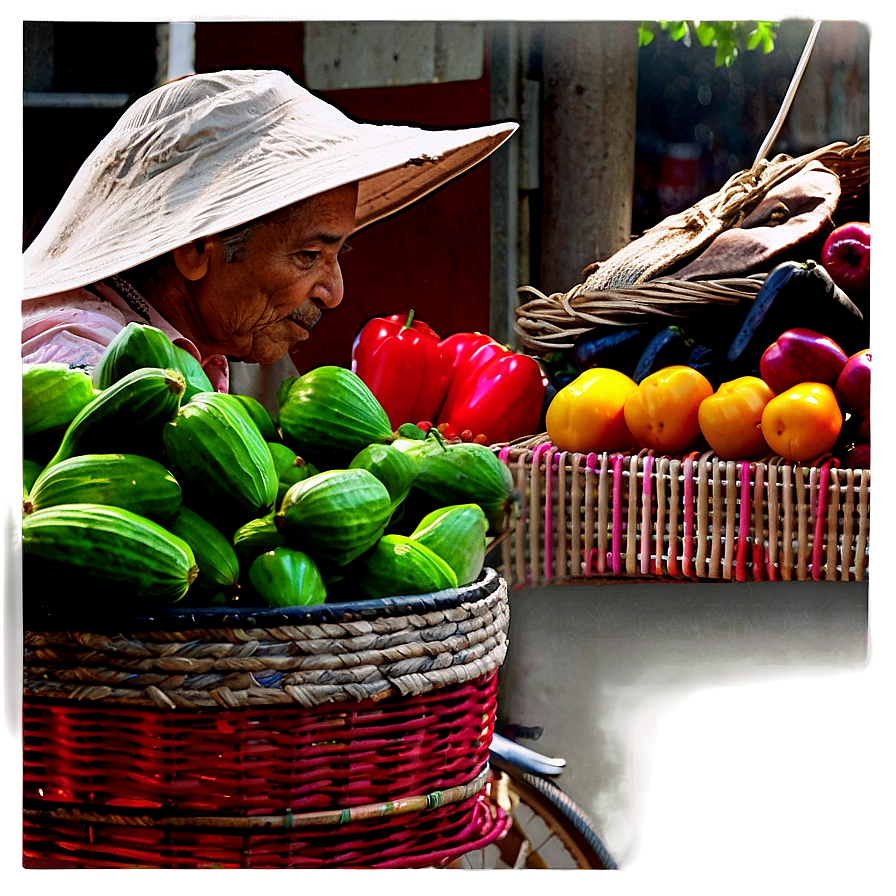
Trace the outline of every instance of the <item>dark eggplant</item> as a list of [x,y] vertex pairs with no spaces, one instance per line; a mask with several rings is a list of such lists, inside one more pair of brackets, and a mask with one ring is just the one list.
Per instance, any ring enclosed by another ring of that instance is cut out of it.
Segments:
[[761,354],[784,332],[795,327],[808,327],[834,339],[848,355],[867,347],[868,327],[860,310],[836,284],[820,264],[811,260],[806,262],[784,261],[771,271],[750,305],[739,329],[727,349],[726,358],[743,376],[758,367]]
[[691,349],[686,364],[702,373],[716,390],[725,382],[729,381],[739,375],[747,375],[743,373],[735,373],[731,364],[727,360],[724,349],[696,343]]
[[622,372],[630,376],[634,369],[639,357],[650,340],[658,329],[656,325],[635,327],[619,327],[604,325],[581,334],[575,340],[572,351],[573,363],[580,372],[594,368],[608,368]]
[[681,326],[671,325],[662,329],[652,337],[644,349],[633,371],[632,378],[636,383],[640,383],[645,377],[656,371],[668,366],[686,364],[692,345]]

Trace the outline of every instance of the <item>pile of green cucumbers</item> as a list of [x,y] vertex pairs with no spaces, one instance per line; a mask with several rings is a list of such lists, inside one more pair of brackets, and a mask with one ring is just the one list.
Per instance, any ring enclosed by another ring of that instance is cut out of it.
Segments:
[[43,601],[91,600],[149,610],[176,603],[192,607],[285,607],[436,592],[469,584],[479,578],[490,542],[509,526],[515,498],[510,472],[489,447],[469,442],[448,442],[409,423],[393,432],[385,411],[361,379],[348,369],[328,365],[282,381],[274,414],[250,396],[215,392],[198,361],[150,325],[128,324],[108,346],[99,364],[91,371],[56,363],[26,365],[23,374],[23,586],[25,601],[39,593]]

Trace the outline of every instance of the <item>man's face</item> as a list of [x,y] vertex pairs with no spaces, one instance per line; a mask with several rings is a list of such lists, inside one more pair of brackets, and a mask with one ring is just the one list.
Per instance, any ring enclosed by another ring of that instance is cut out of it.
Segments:
[[189,285],[198,319],[194,322],[203,336],[197,341],[203,355],[212,352],[225,354],[233,359],[255,363],[272,363],[283,357],[294,345],[308,338],[323,310],[338,306],[344,294],[339,255],[354,226],[358,185],[350,184],[308,199],[257,223],[238,261],[227,262],[221,237],[212,237],[207,243],[208,267],[204,275]]

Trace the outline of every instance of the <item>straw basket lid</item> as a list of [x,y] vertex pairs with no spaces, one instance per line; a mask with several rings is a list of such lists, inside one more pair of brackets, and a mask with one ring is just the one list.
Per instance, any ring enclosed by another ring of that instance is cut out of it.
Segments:
[[24,296],[31,298],[81,286],[120,272],[184,244],[242,224],[310,196],[356,181],[359,185],[356,231],[395,213],[482,161],[514,133],[519,125],[509,122],[456,129],[429,130],[419,127],[356,122],[279,71],[247,70],[194,75],[165,84],[135,102],[85,161],[44,228],[24,254]]

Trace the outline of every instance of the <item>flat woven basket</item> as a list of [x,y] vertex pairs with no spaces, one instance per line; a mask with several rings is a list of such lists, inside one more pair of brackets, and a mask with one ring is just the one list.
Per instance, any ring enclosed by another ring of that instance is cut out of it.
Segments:
[[560,451],[543,435],[493,449],[509,465],[521,501],[514,529],[502,544],[503,573],[513,587],[602,580],[865,581],[868,574],[870,470],[839,469],[830,455],[802,467],[774,455],[761,462],[723,461],[710,451],[672,458],[647,451],[637,454],[583,454]]
[[24,656],[24,866],[31,868],[211,868],[421,867],[443,864],[504,834],[510,820],[487,799],[488,751],[495,720],[498,670],[506,652],[509,614],[506,582],[489,567],[474,585],[431,595],[264,611],[183,611],[136,619],[64,619],[26,608]]
[[840,141],[795,158],[782,153],[732,176],[722,188],[682,212],[670,216],[602,262],[586,270],[587,278],[566,292],[546,295],[530,285],[519,287],[518,293],[529,298],[517,307],[514,329],[522,349],[536,356],[572,348],[575,337],[598,326],[633,326],[658,320],[671,323],[704,318],[753,300],[769,271],[751,272],[747,275],[703,280],[676,279],[674,271],[677,265],[703,249],[721,232],[739,224],[775,186],[808,166],[818,163],[836,175],[841,189],[835,214],[843,220],[867,220],[870,182],[870,136],[863,136],[852,145]]

